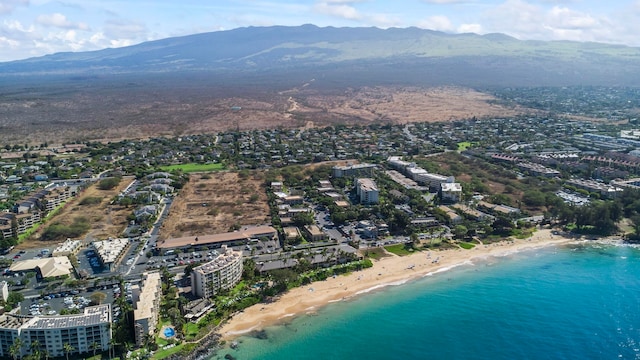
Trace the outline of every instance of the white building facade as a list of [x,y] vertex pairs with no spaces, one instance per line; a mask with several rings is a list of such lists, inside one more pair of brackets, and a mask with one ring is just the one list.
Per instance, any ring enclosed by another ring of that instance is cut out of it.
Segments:
[[194,268],[191,274],[192,294],[199,297],[205,298],[209,298],[213,296],[220,290],[233,288],[241,279],[243,267],[241,251],[236,251],[223,245],[221,253],[216,258],[209,262]]

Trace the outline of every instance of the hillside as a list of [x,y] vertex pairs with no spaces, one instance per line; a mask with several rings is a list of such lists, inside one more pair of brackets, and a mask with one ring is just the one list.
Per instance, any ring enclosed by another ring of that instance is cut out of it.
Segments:
[[[629,82],[639,79],[640,49],[616,45],[562,41],[558,42],[522,41],[500,34],[477,35],[473,34],[451,34],[415,28],[321,28],[311,25],[295,27],[251,27],[158,40],[127,47],[79,53],[61,53],[19,61],[0,63],[0,75],[80,74],[101,76],[107,74],[196,71],[228,73],[278,73],[313,68],[319,70],[326,76],[339,75],[341,69],[347,69],[356,75],[375,70],[384,79],[400,77],[400,81],[412,80],[416,72],[421,72],[415,81],[447,82],[463,85],[481,81],[485,85],[497,84],[530,85],[536,81],[540,83],[559,82],[596,85],[602,83]],[[523,79],[513,78],[519,74]]]
[[239,128],[244,130],[257,128],[319,126],[341,123],[431,121],[523,113],[528,109],[504,109],[488,103],[491,97],[476,90],[496,87],[569,86],[637,86],[640,82],[640,48],[593,43],[522,41],[500,34],[451,34],[414,28],[322,28],[306,25],[297,27],[252,27],[159,40],[121,48],[75,53],[61,53],[19,61],[0,63],[0,141],[8,143],[104,140],[211,132]]

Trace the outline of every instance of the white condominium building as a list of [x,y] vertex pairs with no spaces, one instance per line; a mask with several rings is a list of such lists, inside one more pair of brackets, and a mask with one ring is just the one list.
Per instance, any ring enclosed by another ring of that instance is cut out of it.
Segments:
[[207,298],[214,296],[219,290],[232,288],[241,280],[243,267],[241,251],[236,251],[223,245],[221,253],[216,258],[211,261],[194,268],[191,274],[192,294],[200,297]]
[[149,272],[143,274],[142,282],[142,286],[136,285],[132,287],[132,298],[134,305],[134,327],[136,344],[139,346],[143,345],[146,336],[153,338],[157,326],[159,313],[160,301],[162,297],[162,285],[161,276],[159,272]]
[[379,190],[376,184],[372,179],[368,178],[357,178],[356,181],[356,192],[361,204],[369,204],[378,203],[379,199]]
[[86,307],[83,314],[50,316],[26,316],[7,314],[0,316],[0,356],[8,358],[13,356],[10,349],[15,339],[20,338],[23,345],[20,351],[20,357],[33,352],[32,345],[37,340],[41,353],[46,350],[50,357],[61,357],[66,355],[65,344],[69,344],[73,350],[69,351],[69,355],[91,353],[95,350],[98,352],[107,351],[110,345],[111,335],[111,310],[109,304]]

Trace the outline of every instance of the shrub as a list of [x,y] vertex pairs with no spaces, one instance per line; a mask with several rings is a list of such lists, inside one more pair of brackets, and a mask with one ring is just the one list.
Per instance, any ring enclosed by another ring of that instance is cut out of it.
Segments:
[[79,205],[92,205],[99,204],[102,202],[102,198],[98,197],[85,197],[87,198],[83,198],[79,203]]
[[122,178],[116,177],[112,177],[114,178],[108,178],[101,180],[98,184],[98,188],[101,190],[110,190],[115,188],[120,183],[121,179]]

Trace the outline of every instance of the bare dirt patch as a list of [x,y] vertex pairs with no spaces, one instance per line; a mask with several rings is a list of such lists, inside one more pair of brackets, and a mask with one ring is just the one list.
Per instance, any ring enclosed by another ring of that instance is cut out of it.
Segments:
[[[88,234],[91,239],[106,239],[109,237],[120,237],[127,224],[127,216],[133,211],[132,207],[128,208],[123,206],[115,205],[110,205],[111,200],[122,191],[134,180],[131,177],[123,178],[116,188],[109,190],[102,190],[98,188],[97,184],[93,184],[86,189],[76,198],[68,202],[61,211],[43,225],[30,237],[16,247],[23,249],[46,247],[50,247],[56,241],[43,241],[39,240],[42,233],[50,224],[59,223],[66,225],[72,224],[76,218],[82,217],[87,219],[91,226],[89,231],[80,238],[84,239]],[[86,201],[92,199],[99,199],[99,201]]]
[[[384,122],[401,123],[447,121],[476,117],[481,118],[492,116],[512,116],[523,112],[523,109],[509,108],[490,103],[490,100],[496,100],[493,96],[467,88],[451,87],[424,88],[408,87],[367,87],[359,89],[349,89],[342,94],[328,95],[319,93],[317,94],[307,91],[298,95],[295,110],[290,109],[290,113],[307,114],[320,112],[330,114],[339,117],[356,118],[368,122]],[[297,96],[290,93],[292,97]]]
[[335,88],[328,89],[312,84],[278,92],[264,89],[217,90],[192,84],[176,89],[171,86],[159,88],[157,84],[151,87],[126,86],[112,88],[95,88],[57,92],[52,90],[40,96],[48,101],[32,102],[34,94],[24,89],[14,98],[2,102],[6,116],[0,118],[0,142],[12,144],[26,142],[36,144],[44,142],[57,143],[93,140],[102,141],[217,132],[235,129],[246,130],[278,128],[306,128],[339,124],[364,125],[371,123],[400,123],[459,120],[473,117],[508,116],[534,111],[518,107],[510,108],[492,103],[493,96],[467,88],[457,87],[406,87],[394,86]]
[[264,178],[261,172],[249,172],[248,177],[236,172],[216,172],[214,173],[197,173],[191,174],[189,180],[172,203],[169,215],[164,222],[160,232],[160,239],[227,232],[234,225],[250,225],[263,224],[270,221],[269,210],[266,193],[263,186]]

